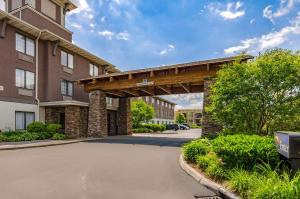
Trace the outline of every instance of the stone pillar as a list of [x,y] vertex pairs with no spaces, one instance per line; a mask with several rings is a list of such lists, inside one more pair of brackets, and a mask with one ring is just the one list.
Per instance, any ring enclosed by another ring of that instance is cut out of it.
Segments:
[[78,138],[81,136],[80,121],[81,114],[80,107],[78,106],[66,106],[65,109],[65,134],[70,138]]
[[118,119],[117,117],[118,123],[118,135],[131,135],[132,133],[132,126],[131,109],[130,98],[120,98],[119,100],[119,104]]
[[206,112],[206,107],[211,103],[209,98],[211,93],[211,86],[214,84],[215,80],[216,79],[210,78],[205,78],[204,81],[204,91],[203,110],[203,123],[202,121],[203,126],[202,131],[202,137],[211,136],[213,137],[217,135],[218,132],[220,132],[221,128],[217,123],[212,120],[211,115]]
[[99,90],[95,90],[97,91],[92,91],[90,94],[89,117],[88,124],[88,137],[104,137],[108,136],[107,127],[107,119],[106,98],[106,93],[103,92]]

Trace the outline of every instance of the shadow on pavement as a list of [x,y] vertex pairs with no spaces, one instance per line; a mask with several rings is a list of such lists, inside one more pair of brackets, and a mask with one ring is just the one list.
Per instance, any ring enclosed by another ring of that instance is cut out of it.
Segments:
[[139,137],[131,136],[117,136],[115,137],[108,137],[104,139],[100,140],[86,141],[84,142],[91,143],[95,143],[95,144],[99,143],[118,144],[122,144],[141,145],[151,145],[163,147],[181,147],[182,145],[183,144],[193,139],[189,138],[178,138],[158,137],[149,137],[143,136]]

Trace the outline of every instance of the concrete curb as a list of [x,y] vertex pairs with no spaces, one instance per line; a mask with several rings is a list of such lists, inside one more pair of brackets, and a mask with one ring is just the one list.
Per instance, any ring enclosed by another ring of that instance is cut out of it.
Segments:
[[182,155],[180,155],[179,162],[181,167],[186,173],[194,178],[197,182],[203,186],[207,187],[207,188],[212,190],[218,194],[220,196],[231,199],[241,199],[240,197],[226,189],[226,188],[208,179],[203,175],[186,163]]
[[4,145],[0,146],[0,151],[7,150],[14,150],[30,148],[45,147],[52,146],[63,145],[77,143],[81,142],[90,141],[100,140],[102,138],[86,138],[84,139],[67,140],[59,141],[49,141],[34,143],[23,144],[17,145]]

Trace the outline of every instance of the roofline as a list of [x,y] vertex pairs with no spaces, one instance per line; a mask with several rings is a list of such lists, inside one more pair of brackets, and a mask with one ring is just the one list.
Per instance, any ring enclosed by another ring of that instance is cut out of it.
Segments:
[[[139,73],[145,73],[153,71],[153,72],[161,70],[165,70],[179,68],[195,66],[209,64],[213,64],[222,63],[231,62],[240,57],[240,55],[236,55],[236,56],[227,57],[214,59],[204,60],[191,62],[185,63],[168,65],[164,66],[148,68],[144,69],[127,71],[110,74],[104,74],[96,77],[92,77],[78,80],[81,83],[86,81],[90,81],[96,79],[96,80],[99,79],[103,78],[120,76],[127,75],[131,74],[131,75]],[[242,60],[247,60],[255,58],[253,57],[255,56],[245,54],[247,55],[243,55]]]
[[175,103],[170,101],[158,96],[154,96],[153,98],[156,98],[160,100],[168,103],[174,105],[178,105]]
[[8,24],[33,36],[36,37],[41,33],[41,39],[46,40],[53,41],[59,41],[59,45],[62,47],[67,49],[74,53],[78,54],[90,61],[103,66],[103,65],[107,66],[108,71],[112,73],[120,72],[120,70],[115,67],[115,66],[101,58],[81,48],[69,41],[61,37],[46,29],[40,29],[32,25],[25,21],[21,20],[13,15],[4,11],[0,10],[0,20],[5,18],[9,20]]

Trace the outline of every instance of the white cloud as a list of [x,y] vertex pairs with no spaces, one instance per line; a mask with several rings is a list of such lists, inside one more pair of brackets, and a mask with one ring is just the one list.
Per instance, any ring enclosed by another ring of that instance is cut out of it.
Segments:
[[106,30],[102,31],[99,31],[98,33],[99,35],[104,37],[110,40],[112,40],[112,39],[115,34],[116,33]]
[[217,14],[223,18],[225,20],[232,20],[241,17],[245,15],[245,10],[242,9],[243,3],[239,1],[235,2],[230,2],[225,5],[220,3],[211,3],[208,5],[208,9],[212,12]]
[[130,36],[128,32],[124,31],[124,32],[117,33],[107,30],[103,30],[105,31],[99,31],[98,33],[100,36],[105,37],[105,38],[110,40],[114,39],[127,41],[127,39],[128,41]]
[[82,25],[76,23],[73,23],[69,25],[77,29],[82,29]]
[[175,108],[176,110],[181,109],[202,109],[203,107],[203,93],[195,93],[191,94],[181,94],[175,95],[161,96],[161,97],[173,102],[177,104],[177,105]]
[[250,20],[250,24],[253,24],[255,22],[255,18],[254,18]]
[[86,0],[74,0],[74,2],[78,7],[78,8],[73,10],[69,13],[70,15],[75,14],[77,14],[83,12],[87,12],[91,11],[91,9]]
[[88,25],[92,28],[95,28],[95,24],[92,23]]
[[170,43],[166,49],[161,50],[159,54],[161,55],[165,55],[175,50],[175,46],[171,44]]
[[242,40],[240,45],[231,47],[224,50],[225,53],[228,54],[237,53],[243,51],[257,52],[265,50],[269,48],[279,47],[281,45],[287,42],[289,42],[291,37],[295,35],[300,35],[300,11],[298,14],[292,22],[288,26],[284,27],[278,31],[273,31],[267,34],[261,35],[260,37],[256,37],[243,40]]
[[126,32],[120,32],[122,33],[118,33],[116,36],[116,39],[121,40],[125,40],[125,41],[129,40],[129,34]]
[[268,5],[268,6],[264,8],[263,12],[263,16],[268,19],[273,23],[274,23],[274,18],[282,17],[282,16],[286,15],[293,9],[295,4],[300,2],[299,0],[280,0],[280,4],[279,8],[275,11],[272,10],[272,5]]
[[103,18],[102,16],[100,20],[102,21],[100,22],[105,22],[106,18],[104,15]]

